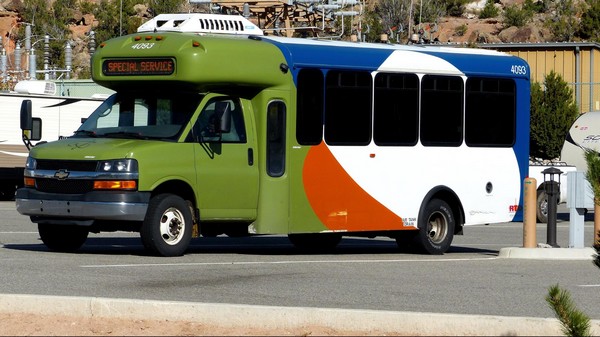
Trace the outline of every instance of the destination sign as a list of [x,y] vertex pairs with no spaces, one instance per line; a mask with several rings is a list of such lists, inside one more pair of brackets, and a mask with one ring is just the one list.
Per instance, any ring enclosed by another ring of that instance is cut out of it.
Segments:
[[170,75],[174,73],[175,63],[172,59],[158,59],[126,60],[120,59],[122,60],[104,60],[102,68],[103,74],[109,76],[150,75]]

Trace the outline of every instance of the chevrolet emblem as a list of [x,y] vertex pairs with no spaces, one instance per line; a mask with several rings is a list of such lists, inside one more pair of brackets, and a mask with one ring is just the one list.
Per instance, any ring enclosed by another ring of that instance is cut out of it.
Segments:
[[65,179],[69,176],[70,172],[68,170],[64,169],[59,169],[61,170],[56,171],[54,175],[54,177],[60,180],[64,180]]

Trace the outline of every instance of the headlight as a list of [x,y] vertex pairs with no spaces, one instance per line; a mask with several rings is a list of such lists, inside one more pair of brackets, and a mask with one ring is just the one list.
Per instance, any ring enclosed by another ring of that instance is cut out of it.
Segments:
[[115,160],[103,161],[99,162],[98,166],[97,171],[102,172],[138,172],[138,165],[136,159],[121,159]]
[[32,170],[36,168],[37,162],[34,158],[28,156],[26,161],[25,168],[29,170]]

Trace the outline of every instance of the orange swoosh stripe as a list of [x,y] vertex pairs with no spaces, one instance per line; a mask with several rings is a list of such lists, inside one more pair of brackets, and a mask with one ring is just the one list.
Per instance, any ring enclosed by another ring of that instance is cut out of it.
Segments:
[[313,210],[321,221],[328,228],[332,230],[365,231],[412,229],[412,227],[404,227],[402,219],[376,200],[358,185],[341,166],[325,144],[321,144],[310,149],[305,160],[303,171],[303,181],[305,192]]

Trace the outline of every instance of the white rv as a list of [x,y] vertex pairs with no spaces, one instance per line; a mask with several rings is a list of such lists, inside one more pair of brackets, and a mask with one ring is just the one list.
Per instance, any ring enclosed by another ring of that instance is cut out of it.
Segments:
[[587,164],[585,158],[585,150],[588,149],[600,153],[600,111],[590,111],[579,116],[570,128],[561,152],[561,160],[577,167],[577,171],[587,172]]
[[8,92],[0,92],[0,198],[5,200],[14,198],[16,187],[23,185],[23,170],[28,151],[23,141],[20,126],[20,110],[23,100],[31,100],[33,116],[43,119],[42,126],[41,141],[49,141],[72,135],[82,122],[82,118],[85,118],[105,100],[106,94],[98,97],[74,97],[57,95],[56,83],[44,81],[24,81],[17,83],[14,91]]

